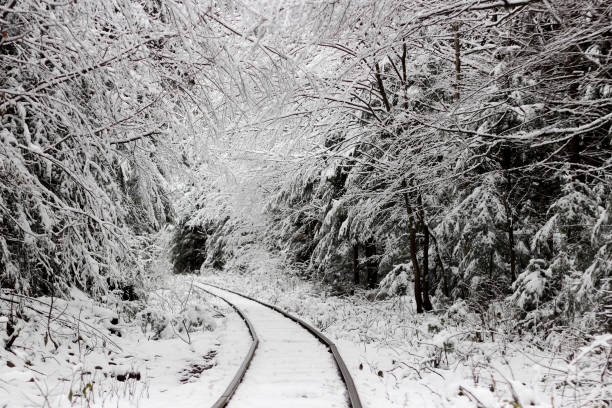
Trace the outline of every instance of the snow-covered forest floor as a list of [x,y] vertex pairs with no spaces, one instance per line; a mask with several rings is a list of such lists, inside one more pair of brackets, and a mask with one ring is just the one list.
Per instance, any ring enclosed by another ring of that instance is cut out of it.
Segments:
[[2,329],[15,334],[4,339],[10,346],[0,350],[0,407],[63,407],[67,406],[124,407],[209,407],[222,392],[241,362],[250,344],[250,338],[244,323],[224,301],[195,289],[193,282],[213,283],[253,296],[289,311],[311,323],[335,342],[348,365],[366,407],[507,407],[516,406],[558,407],[589,406],[589,402],[612,393],[609,380],[603,376],[612,350],[612,335],[597,336],[590,346],[583,347],[579,340],[565,335],[543,337],[517,332],[510,323],[492,315],[479,316],[460,306],[426,315],[416,315],[411,297],[405,296],[375,301],[366,290],[342,297],[330,295],[325,286],[298,278],[279,257],[257,247],[251,247],[238,257],[223,272],[204,267],[201,276],[166,277],[159,288],[149,293],[148,302],[122,302],[110,296],[104,304],[95,303],[83,293],[74,289],[69,299],[25,298],[3,293],[0,305],[3,314]]
[[605,371],[611,362],[612,334],[594,337],[589,345],[584,346],[582,334],[571,336],[567,332],[545,336],[521,332],[513,321],[503,318],[503,309],[494,314],[477,315],[458,303],[451,308],[424,315],[416,314],[413,300],[409,295],[382,300],[372,300],[372,292],[358,291],[352,296],[330,296],[328,287],[298,277],[297,272],[278,257],[253,245],[237,256],[224,271],[203,268],[201,279],[205,282],[221,285],[278,306],[306,320],[332,339],[339,347],[367,407],[551,407],[571,407],[590,406],[596,400],[609,398],[612,394],[612,385]]
[[94,302],[82,292],[73,289],[69,299],[25,298],[3,293],[0,302],[0,328],[6,347],[0,348],[0,407],[12,408],[29,407],[203,407],[211,406],[229,383],[247,351],[251,340],[243,322],[228,305],[213,296],[197,290],[191,284],[192,278],[166,278],[159,287],[148,295],[148,301],[124,302],[109,297],[103,304]]

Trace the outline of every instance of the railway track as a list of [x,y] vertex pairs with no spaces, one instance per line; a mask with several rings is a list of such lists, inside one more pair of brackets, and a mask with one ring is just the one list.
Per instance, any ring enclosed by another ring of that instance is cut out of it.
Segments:
[[223,394],[212,408],[223,408],[229,404],[231,408],[335,408],[362,408],[360,399],[351,376],[334,343],[308,323],[276,307],[239,293],[208,284],[201,283],[197,285],[200,289],[220,298],[232,306],[246,323],[253,339],[251,347],[235,376]]

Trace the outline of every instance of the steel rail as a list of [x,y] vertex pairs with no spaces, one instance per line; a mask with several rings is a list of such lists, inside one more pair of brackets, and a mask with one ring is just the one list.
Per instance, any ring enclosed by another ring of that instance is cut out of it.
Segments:
[[[332,355],[347,389],[350,404],[351,408],[363,408],[360,398],[351,375],[335,344],[327,337],[311,325],[299,318],[288,313],[276,306],[264,302],[247,295],[228,289],[220,287],[216,285],[202,282],[201,285],[207,285],[220,290],[226,291],[250,300],[272,309],[287,318],[297,323],[308,331],[329,349]],[[203,291],[204,289],[199,286]],[[226,302],[231,303],[224,299]],[[217,406],[212,407],[216,408]]]
[[222,297],[201,287],[198,283],[194,287],[220,299],[232,307],[245,323],[253,340],[247,354],[233,378],[232,380],[223,393],[212,406],[212,408],[223,408],[227,405],[239,386],[254,356],[256,350],[259,344],[259,339],[252,323],[244,313],[240,309],[230,302]]

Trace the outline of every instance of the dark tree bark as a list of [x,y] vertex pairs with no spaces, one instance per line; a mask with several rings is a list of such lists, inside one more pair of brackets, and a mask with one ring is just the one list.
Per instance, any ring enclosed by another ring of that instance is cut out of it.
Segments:
[[461,95],[460,95],[461,71],[461,54],[460,35],[459,31],[460,25],[459,23],[453,23],[454,36],[454,40],[455,62],[455,76],[456,82],[455,86],[456,88],[456,92],[455,96],[456,100],[459,100]]
[[424,232],[424,236],[423,273],[423,283],[422,287],[423,297],[423,306],[426,311],[431,311],[433,308],[429,296],[429,281],[428,277],[429,271],[429,264],[428,260],[429,252],[429,230],[425,225]]
[[387,112],[391,111],[391,107],[386,92],[380,71],[380,69],[378,63],[376,63],[375,66],[376,70],[376,74],[375,74],[380,93]]
[[402,57],[401,55],[402,71],[403,76],[402,80],[402,84],[405,85],[407,80],[406,58],[407,56],[407,48],[405,43],[403,43],[402,46]]
[[425,311],[429,311],[433,309],[429,296],[429,284],[428,280],[429,270],[429,258],[430,236],[429,229],[426,222],[422,198],[421,194],[419,194],[417,200],[419,207],[419,214],[424,238],[423,243],[423,256],[422,279],[422,291],[423,307]]
[[[420,283],[421,280],[419,266],[417,257],[416,240],[415,221],[412,209],[410,205],[407,193],[404,191],[403,195],[408,216],[410,250],[410,254],[414,273],[414,293],[417,310],[417,313],[423,313],[423,304],[421,287]],[[402,186],[405,190],[407,187],[405,180],[402,180]]]
[[512,174],[510,170],[513,166],[512,159],[512,150],[507,146],[503,146],[501,152],[501,165],[505,172],[505,177],[507,181],[507,185],[505,187],[505,191],[502,195],[502,200],[506,213],[506,228],[508,235],[508,253],[510,264],[510,274],[513,283],[516,279],[516,256],[514,246],[514,234],[513,230],[514,224],[514,219],[509,200],[509,196],[512,190]]
[[436,247],[436,255],[437,265],[440,267],[441,271],[442,289],[445,296],[449,297],[450,295],[448,284],[448,280],[440,252],[440,248],[434,234],[429,231],[429,237],[433,240]]
[[512,282],[516,281],[516,255],[514,247],[513,218],[509,203],[505,194],[503,198],[503,202],[506,212],[506,225],[508,236],[508,251],[510,263],[510,271]]
[[365,245],[365,255],[367,259],[367,284],[368,288],[372,289],[376,287],[377,281],[377,266],[372,257],[376,255],[376,248],[373,238],[369,238]]
[[360,283],[359,264],[359,248],[358,244],[354,244],[352,249],[353,267],[353,282],[356,286]]

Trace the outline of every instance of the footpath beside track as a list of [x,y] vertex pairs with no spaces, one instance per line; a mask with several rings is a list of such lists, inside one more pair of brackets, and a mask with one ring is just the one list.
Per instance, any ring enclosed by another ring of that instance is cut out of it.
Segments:
[[209,284],[199,283],[198,288],[222,299],[233,307],[249,327],[253,342],[240,368],[226,390],[212,408],[222,408],[228,405],[232,408],[328,408],[341,407],[362,408],[360,399],[351,376],[334,343],[309,324],[277,307],[239,293]]

